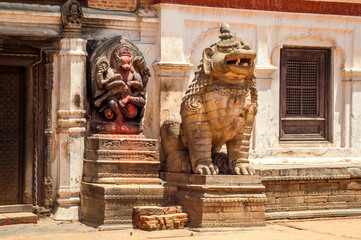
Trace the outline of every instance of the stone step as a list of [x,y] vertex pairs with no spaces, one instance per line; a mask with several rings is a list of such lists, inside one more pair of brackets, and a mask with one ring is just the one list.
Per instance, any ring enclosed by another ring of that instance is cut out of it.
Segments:
[[32,223],[37,223],[38,217],[38,216],[32,213],[26,212],[19,212],[15,213],[4,213],[0,214],[0,226],[3,225],[21,224]]
[[7,213],[27,212],[33,212],[33,206],[30,204],[18,204],[14,205],[0,205],[0,214]]
[[[87,160],[84,160],[83,177],[83,181],[87,182],[110,183],[119,183],[118,180],[123,181],[130,181],[132,178],[136,180],[136,178],[143,182],[142,179],[148,179],[153,178],[152,182],[156,179],[160,181],[158,172],[160,169],[160,162],[149,163],[149,162],[144,163],[138,161],[134,163],[114,162],[103,162]],[[155,184],[154,182],[150,184]]]

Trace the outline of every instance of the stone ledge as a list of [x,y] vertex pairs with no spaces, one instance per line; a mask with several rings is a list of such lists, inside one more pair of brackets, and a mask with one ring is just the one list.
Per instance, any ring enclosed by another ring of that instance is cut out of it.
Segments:
[[0,208],[0,214],[12,213],[23,212],[33,212],[33,205],[29,204],[17,204],[15,205],[1,205]]
[[259,168],[259,173],[263,181],[289,181],[312,180],[335,179],[340,179],[361,178],[361,165],[350,165],[342,164],[334,165],[330,164],[326,165],[280,165],[256,165],[256,168]]
[[265,216],[266,220],[270,220],[291,219],[300,219],[311,218],[332,217],[340,217],[353,216],[357,216],[361,215],[361,208],[357,208],[359,209],[340,209],[318,210],[314,210],[298,211],[278,212],[266,213]]
[[234,187],[238,186],[247,187],[250,185],[254,186],[261,184],[261,179],[259,176],[241,175],[205,175],[191,174],[179,173],[161,172],[160,174],[162,179],[163,179],[170,183],[175,183],[184,185],[186,184],[190,184],[193,186],[214,187],[219,186],[223,188],[226,186],[234,186]]
[[32,213],[24,212],[19,212],[17,213],[8,213],[0,214],[0,225],[22,224],[31,223],[37,223],[38,217],[38,216]]

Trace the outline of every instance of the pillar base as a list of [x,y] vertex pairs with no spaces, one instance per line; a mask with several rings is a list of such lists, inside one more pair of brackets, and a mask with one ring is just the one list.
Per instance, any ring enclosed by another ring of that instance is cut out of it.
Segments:
[[80,218],[80,207],[78,206],[59,206],[55,208],[54,220],[65,221],[78,221]]

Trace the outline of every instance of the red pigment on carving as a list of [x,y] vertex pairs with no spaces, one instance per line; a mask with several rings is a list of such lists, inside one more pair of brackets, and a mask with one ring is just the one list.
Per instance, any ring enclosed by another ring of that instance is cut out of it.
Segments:
[[128,104],[127,107],[129,111],[131,114],[132,115],[134,115],[135,111],[135,107],[131,104]]

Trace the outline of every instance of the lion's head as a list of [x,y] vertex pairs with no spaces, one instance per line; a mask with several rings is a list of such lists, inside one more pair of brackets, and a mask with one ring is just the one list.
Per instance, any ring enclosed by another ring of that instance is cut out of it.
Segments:
[[221,34],[220,36],[221,40],[217,43],[208,48],[203,51],[203,59],[202,59],[204,74],[210,76],[227,83],[236,85],[244,82],[243,80],[248,78],[253,78],[255,65],[254,61],[256,57],[256,52],[250,49],[249,45],[245,42],[234,39],[230,31],[229,25],[223,22],[220,29]]

